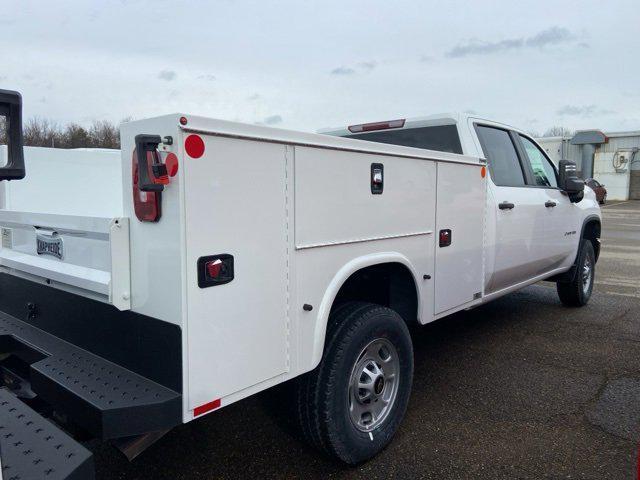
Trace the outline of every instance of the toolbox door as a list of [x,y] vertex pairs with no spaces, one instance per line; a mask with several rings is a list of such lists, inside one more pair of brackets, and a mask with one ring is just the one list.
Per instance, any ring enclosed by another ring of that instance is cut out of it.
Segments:
[[[287,225],[287,169],[286,146],[273,143],[260,142],[185,132],[186,153],[183,162],[185,177],[185,215],[186,259],[189,410],[251,387],[285,372],[288,366],[288,312],[287,308],[289,271]],[[191,146],[198,144],[196,158],[189,156]]]
[[483,256],[485,197],[485,179],[482,174],[483,170],[481,166],[440,162],[438,166],[437,181],[437,199],[435,253],[435,315],[442,315],[481,298],[483,291]]

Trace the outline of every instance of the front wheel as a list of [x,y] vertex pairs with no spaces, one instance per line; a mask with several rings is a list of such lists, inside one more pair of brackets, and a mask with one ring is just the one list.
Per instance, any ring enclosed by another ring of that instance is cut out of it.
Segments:
[[411,391],[413,371],[413,353],[410,335],[405,323],[395,311],[378,305],[359,302],[352,302],[341,307],[332,314],[324,353],[320,366],[300,379],[297,386],[297,416],[303,433],[307,441],[328,454],[350,465],[354,465],[370,459],[385,447],[391,440],[404,416]]
[[561,301],[564,305],[574,307],[580,307],[587,304],[592,294],[595,276],[595,255],[592,243],[588,240],[582,240],[578,257],[577,266],[577,270],[571,282],[557,282],[557,288],[558,294]]

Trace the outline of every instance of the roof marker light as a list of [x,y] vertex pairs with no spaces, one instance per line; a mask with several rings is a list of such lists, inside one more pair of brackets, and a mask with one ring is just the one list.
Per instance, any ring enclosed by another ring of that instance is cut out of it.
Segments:
[[349,126],[348,130],[353,133],[358,133],[379,130],[383,130],[396,128],[400,128],[404,127],[405,119],[398,119],[394,120],[382,122],[378,122],[363,124]]

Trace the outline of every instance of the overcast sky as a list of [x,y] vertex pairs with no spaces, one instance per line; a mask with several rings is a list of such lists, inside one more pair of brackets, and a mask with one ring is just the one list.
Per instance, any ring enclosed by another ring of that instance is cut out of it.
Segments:
[[322,127],[448,112],[471,111],[539,133],[553,125],[611,130],[640,130],[640,6],[638,1],[534,1],[463,1],[373,0],[204,1],[136,0],[100,1],[62,0],[50,1],[4,0],[0,20],[0,87],[22,91],[26,116],[39,116],[60,122],[136,118],[179,112],[312,131]]

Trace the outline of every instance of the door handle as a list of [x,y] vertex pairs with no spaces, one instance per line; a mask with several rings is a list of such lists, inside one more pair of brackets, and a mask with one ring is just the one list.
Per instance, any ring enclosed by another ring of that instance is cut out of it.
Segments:
[[548,201],[545,203],[545,207],[550,208],[557,206],[557,203],[553,201]]
[[506,201],[499,204],[499,209],[504,210],[508,209],[509,210],[513,209],[515,206],[513,203],[507,202]]

